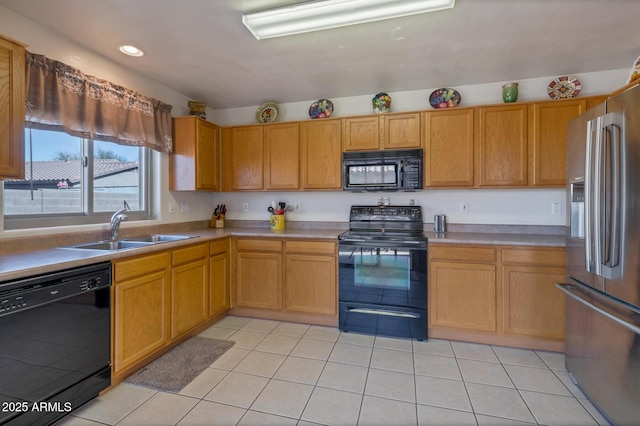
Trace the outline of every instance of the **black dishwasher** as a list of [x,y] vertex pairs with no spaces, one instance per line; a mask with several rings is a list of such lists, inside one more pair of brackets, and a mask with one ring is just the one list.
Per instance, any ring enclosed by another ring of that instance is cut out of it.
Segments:
[[49,425],[93,398],[110,385],[110,302],[111,266],[109,262],[96,264],[0,283],[0,424],[19,425]]

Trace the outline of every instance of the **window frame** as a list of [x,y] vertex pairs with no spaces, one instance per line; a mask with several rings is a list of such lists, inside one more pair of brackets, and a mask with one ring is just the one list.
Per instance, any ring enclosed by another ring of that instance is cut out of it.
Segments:
[[[81,156],[85,158],[86,163],[82,169],[82,212],[74,213],[56,213],[40,214],[8,215],[4,214],[4,204],[6,200],[4,193],[4,182],[2,187],[3,193],[3,210],[4,230],[13,230],[56,227],[109,223],[114,212],[93,212],[94,182],[93,175],[94,139],[81,139]],[[153,217],[152,210],[152,201],[153,188],[150,187],[152,173],[152,150],[140,145],[139,150],[139,197],[144,209],[126,212],[129,221],[138,221],[149,220]]]

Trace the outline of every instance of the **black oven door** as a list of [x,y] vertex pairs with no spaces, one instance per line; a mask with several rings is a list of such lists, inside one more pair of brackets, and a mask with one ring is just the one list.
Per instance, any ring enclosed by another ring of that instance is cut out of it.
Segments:
[[402,247],[378,245],[374,247],[369,243],[349,243],[341,241],[339,253],[339,326],[341,330],[422,340],[427,339],[427,247]]
[[354,245],[346,244],[341,242],[339,254],[339,299],[343,301],[367,303],[404,307],[427,308],[427,248],[382,246]]

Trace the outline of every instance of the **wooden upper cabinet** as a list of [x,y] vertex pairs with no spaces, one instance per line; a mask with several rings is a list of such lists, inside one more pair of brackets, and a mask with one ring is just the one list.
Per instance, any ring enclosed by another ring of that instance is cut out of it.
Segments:
[[385,114],[380,117],[381,122],[380,131],[380,138],[382,142],[382,148],[389,149],[422,148],[421,129],[421,114],[417,112],[415,113],[409,113]]
[[0,38],[0,163],[0,178],[24,179],[24,167],[25,163],[24,154],[25,91],[25,51],[23,47],[10,41]]
[[301,189],[342,189],[342,163],[341,120],[318,119],[300,123],[300,145]]
[[173,118],[173,128],[174,150],[170,158],[170,190],[176,191],[181,190],[204,190],[215,191],[220,190],[220,174],[219,157],[220,153],[219,128],[214,124],[195,116],[186,116]]
[[380,146],[380,121],[378,116],[367,116],[363,117],[358,117],[346,118],[342,120],[342,147],[343,151],[377,150]]
[[222,153],[223,173],[222,186],[224,191],[235,190],[252,190],[263,189],[264,162],[263,158],[264,152],[264,125],[248,126],[226,128],[222,128]]
[[406,149],[422,147],[421,130],[421,118],[420,113],[399,113],[397,114],[385,114],[370,116],[346,118],[342,120],[343,151],[354,151],[388,149]]
[[498,187],[503,186],[526,186],[528,182],[528,147],[527,104],[517,105],[481,107],[476,108],[475,133],[476,163],[476,186]]
[[530,104],[529,109],[530,134],[529,139],[530,146],[529,183],[534,186],[565,186],[567,125],[569,121],[584,112],[586,108],[586,100],[566,100],[560,102],[554,101]]
[[295,122],[290,123],[272,124],[264,127],[265,136],[264,169],[264,185],[265,189],[299,189],[299,125]]
[[474,109],[469,108],[453,109],[424,112],[424,187],[472,187],[474,182]]

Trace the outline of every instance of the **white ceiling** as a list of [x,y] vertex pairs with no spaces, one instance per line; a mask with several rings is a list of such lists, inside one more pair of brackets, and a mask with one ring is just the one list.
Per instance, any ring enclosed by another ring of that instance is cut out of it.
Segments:
[[[296,2],[287,0],[0,0],[1,5],[56,31],[117,63],[143,74],[193,99],[207,102],[209,107],[216,109],[259,105],[267,101],[288,102],[402,91],[507,81],[546,76],[557,76],[616,69],[630,68],[640,52],[639,33],[640,0],[456,0],[455,9],[295,36],[257,41],[241,23],[242,11],[258,10]],[[116,48],[122,44],[135,44],[147,53],[141,58],[124,57]]]

